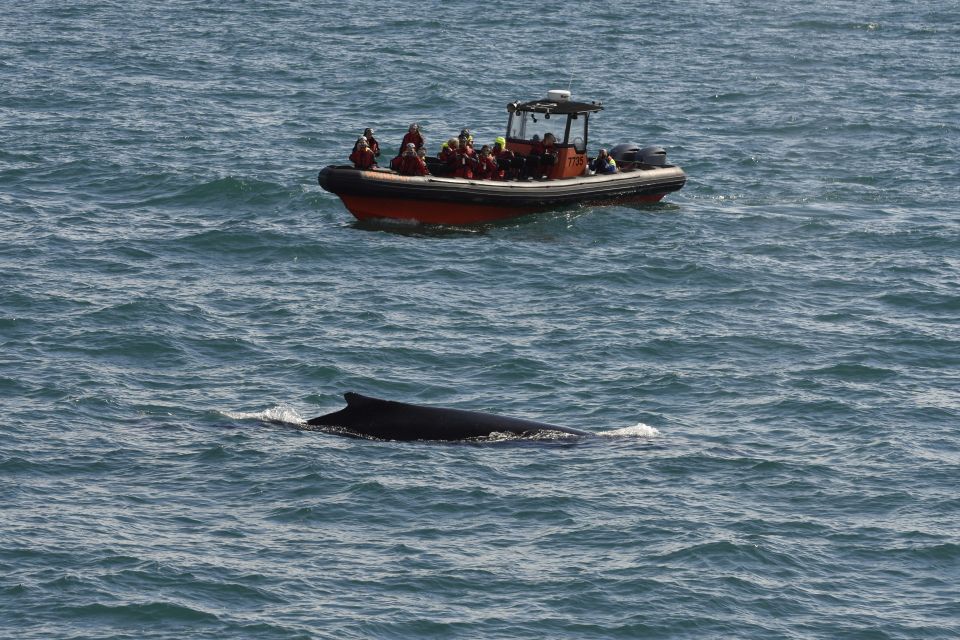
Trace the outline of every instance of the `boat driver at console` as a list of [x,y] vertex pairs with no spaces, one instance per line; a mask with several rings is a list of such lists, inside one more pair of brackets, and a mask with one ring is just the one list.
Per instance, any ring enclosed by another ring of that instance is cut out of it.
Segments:
[[542,139],[536,133],[531,140],[531,147],[528,162],[528,174],[533,177],[538,178],[542,178],[547,176],[557,161],[556,150],[556,139],[554,134],[547,132]]

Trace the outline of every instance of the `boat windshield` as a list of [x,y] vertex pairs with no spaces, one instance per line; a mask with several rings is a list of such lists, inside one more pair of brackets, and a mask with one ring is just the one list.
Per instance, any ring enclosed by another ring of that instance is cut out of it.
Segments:
[[[588,115],[583,113],[554,115],[532,112],[521,112],[511,114],[508,128],[508,138],[522,140],[531,140],[535,134],[542,140],[546,133],[553,133],[560,144],[572,144],[578,153],[584,153],[586,149]],[[567,129],[569,122],[569,132]]]
[[509,138],[525,140],[531,140],[535,134],[542,140],[546,133],[553,133],[558,140],[562,143],[566,124],[566,117],[562,115],[558,116],[551,116],[547,114],[528,112],[522,112],[511,115],[508,133]]
[[574,146],[577,153],[585,153],[586,150],[588,114],[570,114],[569,125],[568,142]]

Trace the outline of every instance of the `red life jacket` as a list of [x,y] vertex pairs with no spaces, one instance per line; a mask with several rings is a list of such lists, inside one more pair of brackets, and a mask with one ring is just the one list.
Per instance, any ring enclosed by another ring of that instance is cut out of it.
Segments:
[[544,151],[544,145],[542,141],[535,141],[531,143],[530,155],[543,155]]
[[406,155],[400,157],[399,167],[396,169],[401,175],[416,176],[427,175],[427,168],[425,162],[419,157],[415,155]]
[[449,147],[444,147],[437,156],[444,163],[452,166],[453,161],[456,156],[456,150],[452,149]]
[[406,148],[407,143],[413,143],[418,151],[424,144],[424,139],[418,130],[413,132],[408,132],[404,137],[401,144],[399,155],[401,155]]
[[380,146],[377,140],[372,136],[367,138],[368,145],[371,150],[374,154],[374,156],[380,156]]
[[497,162],[495,158],[489,155],[485,157],[481,156],[478,160],[478,165],[475,176],[479,179],[495,179],[501,177]]
[[351,154],[349,158],[354,164],[355,168],[366,170],[376,166],[376,161],[373,152],[368,148],[364,148],[362,149],[357,149]]
[[457,151],[453,159],[454,167],[454,177],[466,178],[469,179],[473,178],[473,170],[476,165],[476,161],[467,150],[461,147]]

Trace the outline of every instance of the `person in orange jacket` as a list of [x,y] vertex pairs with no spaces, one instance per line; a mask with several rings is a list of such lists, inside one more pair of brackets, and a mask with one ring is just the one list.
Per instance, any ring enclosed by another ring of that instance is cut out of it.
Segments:
[[437,158],[443,163],[433,172],[437,175],[453,175],[456,164],[456,158],[459,141],[455,138],[451,138],[443,144]]
[[472,179],[474,174],[473,173],[477,163],[474,152],[468,145],[458,144],[455,155],[453,158],[453,177]]
[[368,145],[373,152],[375,157],[379,157],[381,153],[380,147],[379,143],[374,136],[374,130],[371,128],[366,128],[364,131],[363,136],[367,141]]
[[415,176],[420,176],[427,175],[428,171],[425,162],[418,155],[414,143],[408,143],[403,154],[394,161],[399,160],[394,168],[400,175]]
[[474,173],[476,179],[500,179],[501,175],[499,167],[496,160],[491,154],[489,145],[483,145],[480,151],[477,161],[477,167]]
[[518,160],[522,162],[523,158],[517,158],[514,153],[506,148],[506,141],[504,137],[496,137],[491,153],[497,162],[499,167],[499,179],[510,179],[515,178],[519,175]]
[[538,134],[534,134],[531,140],[531,146],[529,155],[534,156],[541,156],[544,151],[544,146],[539,135]]
[[556,136],[552,133],[548,132],[543,136],[542,147],[542,154],[556,154]]
[[412,123],[409,127],[407,132],[403,138],[398,155],[402,155],[408,143],[412,143],[415,145],[415,149],[419,149],[423,147],[425,142],[420,130],[418,123]]
[[540,171],[544,174],[549,175],[557,162],[557,157],[556,137],[552,132],[546,132],[543,138],[542,145],[542,151],[540,157]]
[[473,144],[473,137],[468,128],[463,128],[458,137],[460,147],[468,149],[467,153],[473,158],[476,154]]
[[357,141],[349,158],[354,164],[355,169],[368,170],[377,166],[375,155],[368,145],[366,138],[361,136]]
[[455,156],[460,143],[457,138],[449,138],[441,147],[441,149],[438,154],[438,158],[443,162],[447,164],[451,163],[451,158]]

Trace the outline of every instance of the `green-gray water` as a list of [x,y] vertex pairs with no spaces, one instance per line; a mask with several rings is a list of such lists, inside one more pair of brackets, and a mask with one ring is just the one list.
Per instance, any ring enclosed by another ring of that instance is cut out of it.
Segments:
[[[960,341],[959,12],[955,2],[671,3],[525,4],[324,2],[43,2],[7,2],[0,21],[0,636],[22,638],[754,638],[952,639],[960,635],[960,452]],[[362,226],[314,181],[321,166],[345,160],[353,140],[368,125],[391,151],[411,121],[422,123],[431,151],[465,125],[483,142],[503,133],[506,103],[570,85],[575,98],[603,100],[606,108],[591,126],[592,149],[627,141],[663,145],[691,177],[686,187],[655,206],[566,209],[474,230]],[[304,419],[339,408],[349,390],[396,400],[500,413],[607,434],[588,440],[443,445],[349,440],[298,428]]]

